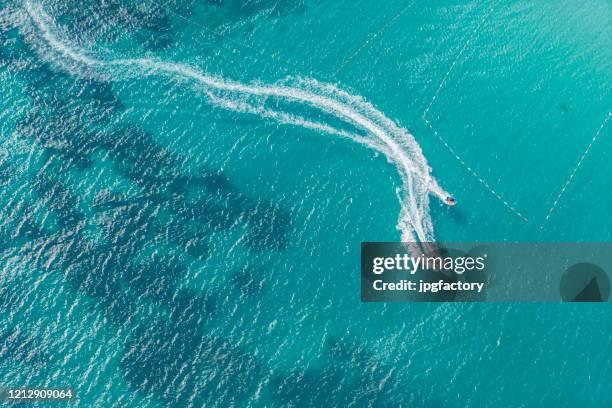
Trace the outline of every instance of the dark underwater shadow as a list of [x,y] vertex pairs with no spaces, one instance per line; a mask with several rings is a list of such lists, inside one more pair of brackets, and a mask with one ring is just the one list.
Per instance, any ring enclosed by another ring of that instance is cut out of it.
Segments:
[[271,379],[271,388],[277,403],[283,406],[366,406],[376,407],[397,406],[391,403],[394,399],[392,393],[400,389],[405,393],[405,387],[401,388],[401,380],[394,374],[395,368],[380,364],[375,358],[356,342],[340,337],[332,337],[327,339],[323,347],[322,364],[316,368],[296,368],[288,372],[278,373]]
[[276,373],[270,382],[270,388],[279,406],[318,406],[395,407],[404,405],[418,407],[441,407],[449,405],[441,403],[435,395],[432,396],[430,390],[421,390],[418,380],[421,373],[414,373],[407,378],[399,374],[401,367],[381,363],[376,354],[368,350],[356,340],[345,334],[341,336],[329,336],[322,346],[321,361],[312,365],[317,368],[296,368],[289,371]]
[[42,368],[55,358],[44,350],[44,346],[36,335],[33,335],[31,330],[22,328],[21,326],[9,327],[5,326],[0,329],[0,367],[19,365],[22,370],[30,373],[30,378],[42,380],[40,372]]
[[[93,131],[88,124],[107,122],[115,114],[124,109],[109,83],[91,79],[75,78],[54,70],[46,63],[41,63],[31,48],[23,42],[15,30],[3,31],[3,36],[15,40],[18,53],[12,57],[16,61],[28,61],[21,73],[26,89],[32,96],[33,106],[18,124],[17,132],[21,136],[34,141],[46,150],[46,156],[60,158],[64,167],[82,170],[91,168],[93,152],[104,150],[110,155],[115,169],[140,187],[145,201],[162,206],[174,214],[175,222],[169,224],[167,230],[189,254],[201,260],[206,258],[208,250],[206,242],[197,235],[202,229],[227,230],[243,222],[250,227],[244,243],[254,250],[282,250],[286,246],[290,215],[276,204],[254,200],[243,194],[218,172],[206,170],[201,175],[183,174],[177,164],[185,160],[159,147],[150,133],[136,126],[128,126],[117,131]],[[123,13],[120,19],[127,19],[137,26],[152,30],[159,29],[167,23],[165,14],[148,14],[139,9],[124,9],[121,2],[106,2],[92,13]],[[61,4],[56,12],[70,12],[71,8]],[[209,195],[191,194],[203,186]],[[134,206],[132,216],[142,209],[148,206]],[[135,226],[126,230],[133,232],[143,232]],[[88,8],[75,6],[75,13]],[[111,226],[111,231],[121,235],[118,229]],[[137,225],[141,217],[128,223]],[[118,239],[127,237],[125,232]],[[258,2],[257,7],[267,5]],[[183,225],[196,226],[187,229]],[[60,214],[64,222],[68,220]]]
[[243,401],[256,387],[262,373],[262,368],[257,359],[232,344],[226,339],[203,334],[201,326],[181,320],[151,322],[142,326],[137,330],[126,348],[120,364],[129,387],[145,394],[153,394],[164,406],[205,406],[209,404],[219,404],[222,400],[227,404]]
[[[18,74],[33,103],[18,125],[16,135],[44,153],[40,162],[33,163],[23,190],[29,191],[13,222],[23,221],[7,239],[17,251],[37,253],[31,260],[31,271],[44,270],[62,278],[68,291],[87,297],[100,311],[112,330],[118,327],[134,328],[121,361],[121,368],[131,389],[153,394],[166,405],[185,405],[192,402],[213,403],[213,395],[220,394],[225,402],[239,404],[253,392],[263,372],[262,363],[230,340],[204,333],[205,324],[222,312],[223,302],[217,295],[180,286],[187,271],[185,259],[205,260],[211,253],[210,232],[229,231],[237,226],[245,226],[244,246],[250,251],[281,251],[286,247],[291,223],[291,214],[276,203],[250,196],[236,187],[223,172],[205,168],[189,172],[180,166],[187,159],[172,153],[156,142],[154,134],[138,126],[113,127],[113,118],[124,109],[108,82],[70,77],[39,61],[30,48],[23,43],[15,54],[2,52],[2,59],[10,65],[20,59],[28,61]],[[100,157],[130,185],[129,194],[105,189],[81,194],[78,177],[90,177]],[[27,216],[33,208],[48,213],[43,222]],[[0,291],[0,304],[10,308],[16,300],[12,297]],[[13,350],[0,357],[28,359]],[[184,381],[184,389],[176,394],[176,380]],[[140,21],[140,27],[155,31],[155,24],[147,26]],[[89,20],[80,29],[88,29]],[[239,284],[241,290],[250,288]]]
[[[74,37],[91,42],[117,42],[127,33],[135,38],[143,48],[153,51],[167,48],[174,43],[174,27],[165,8],[159,6],[152,2],[129,2],[118,0],[94,0],[80,1],[70,0],[56,5],[53,11],[53,15],[56,20],[68,27]],[[190,11],[179,8],[183,12],[187,13]]]

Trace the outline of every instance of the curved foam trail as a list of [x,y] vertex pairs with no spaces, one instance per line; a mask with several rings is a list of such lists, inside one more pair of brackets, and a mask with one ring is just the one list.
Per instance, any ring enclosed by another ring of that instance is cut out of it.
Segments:
[[[78,48],[59,39],[52,19],[38,6],[26,2],[26,11],[49,47],[56,53],[68,59],[71,63],[94,68],[101,73],[113,68],[112,77],[118,77],[117,69],[127,70],[124,75],[132,75],[140,77],[144,75],[163,74],[192,82],[202,90],[212,104],[232,111],[256,115],[284,124],[297,126],[329,134],[348,138],[384,154],[396,167],[402,179],[403,185],[399,193],[401,208],[397,226],[402,234],[402,241],[416,241],[427,242],[434,241],[433,227],[429,213],[429,193],[443,200],[449,195],[431,175],[431,170],[418,144],[410,133],[395,123],[363,98],[352,95],[329,84],[322,84],[312,79],[296,80],[294,84],[245,84],[205,74],[187,65],[146,58],[103,60],[94,58]],[[356,135],[329,125],[265,107],[265,102],[270,98],[276,98],[305,105],[335,117],[363,132],[366,136]]]

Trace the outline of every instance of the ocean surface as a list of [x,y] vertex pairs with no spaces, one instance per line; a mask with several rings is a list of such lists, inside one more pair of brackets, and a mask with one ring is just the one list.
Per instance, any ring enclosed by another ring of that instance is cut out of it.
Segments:
[[[607,304],[362,304],[359,299],[359,243],[419,239],[453,242],[611,241],[612,120],[612,4],[609,0],[499,1],[297,0],[121,1],[0,1],[0,386],[72,386],[80,407],[262,406],[483,407],[609,407],[612,403],[612,308]],[[460,203],[452,209],[440,203],[447,191]]]

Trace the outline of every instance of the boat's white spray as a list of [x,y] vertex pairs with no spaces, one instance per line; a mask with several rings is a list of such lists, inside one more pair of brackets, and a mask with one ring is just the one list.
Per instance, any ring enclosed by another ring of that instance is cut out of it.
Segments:
[[[94,58],[85,51],[62,39],[51,17],[39,6],[28,2],[24,5],[29,18],[36,28],[36,35],[43,39],[53,55],[46,55],[71,71],[75,68],[90,68],[114,78],[127,79],[131,76],[156,75],[168,75],[174,78],[191,81],[206,95],[211,104],[236,112],[252,114],[284,124],[299,126],[317,131],[348,138],[384,154],[397,168],[403,183],[402,188],[397,190],[401,206],[397,227],[402,233],[401,240],[407,242],[434,242],[433,228],[429,212],[429,193],[443,200],[449,196],[431,175],[431,170],[418,144],[410,133],[396,124],[364,99],[350,94],[331,85],[312,80],[296,79],[290,84],[245,84],[206,74],[185,64],[172,63],[150,58],[119,59],[107,60]],[[361,131],[364,135],[357,135],[330,125],[270,108],[266,103],[269,97],[309,106],[343,121]]]

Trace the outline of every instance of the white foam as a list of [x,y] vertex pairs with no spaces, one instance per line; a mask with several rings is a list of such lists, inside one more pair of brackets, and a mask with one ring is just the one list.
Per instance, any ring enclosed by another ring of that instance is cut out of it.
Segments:
[[[352,95],[330,84],[322,84],[312,79],[292,79],[289,83],[267,84],[245,84],[206,74],[188,65],[168,62],[151,58],[119,59],[107,60],[97,59],[70,43],[59,38],[53,20],[39,7],[26,2],[27,13],[48,47],[64,67],[91,68],[109,77],[125,79],[126,77],[158,74],[169,75],[174,78],[190,81],[206,95],[211,104],[233,111],[255,115],[284,124],[297,126],[337,136],[348,138],[384,154],[397,168],[403,183],[399,193],[401,208],[397,226],[401,233],[402,241],[434,241],[433,227],[429,213],[429,194],[433,194],[443,200],[449,195],[431,175],[431,170],[418,144],[409,132],[392,121],[363,98]],[[271,97],[294,103],[299,103],[334,117],[359,130],[364,135],[356,135],[328,124],[266,107],[266,103]]]

